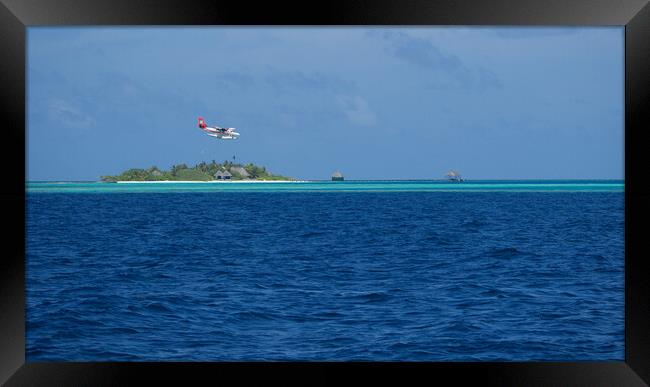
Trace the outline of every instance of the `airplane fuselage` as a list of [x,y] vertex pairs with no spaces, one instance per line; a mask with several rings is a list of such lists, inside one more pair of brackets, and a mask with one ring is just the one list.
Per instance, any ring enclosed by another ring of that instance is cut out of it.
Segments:
[[235,132],[235,128],[230,128],[208,127],[204,127],[206,128],[201,128],[207,135],[221,139],[227,140],[228,139],[237,139],[240,134]]
[[198,117],[198,125],[200,129],[204,131],[207,135],[221,139],[227,140],[234,139],[238,139],[239,133],[235,131],[235,128],[210,127],[206,125],[205,121],[202,117]]

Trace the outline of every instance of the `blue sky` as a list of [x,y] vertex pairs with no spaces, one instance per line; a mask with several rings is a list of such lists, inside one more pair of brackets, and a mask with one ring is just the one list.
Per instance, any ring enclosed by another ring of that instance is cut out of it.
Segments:
[[[156,28],[111,28],[29,27],[28,32],[28,77],[27,180],[97,180],[100,175],[116,174],[128,168],[156,166],[167,169],[173,164],[232,159],[264,165],[273,172],[304,179],[328,179],[332,171],[339,170],[349,179],[441,178],[449,169],[456,169],[469,179],[568,178],[624,178],[624,31],[622,27],[574,28],[479,28],[475,27],[377,28],[252,28],[248,27]],[[223,141],[206,136],[197,127],[196,116],[204,116],[210,125],[236,127],[242,136],[236,141]]]

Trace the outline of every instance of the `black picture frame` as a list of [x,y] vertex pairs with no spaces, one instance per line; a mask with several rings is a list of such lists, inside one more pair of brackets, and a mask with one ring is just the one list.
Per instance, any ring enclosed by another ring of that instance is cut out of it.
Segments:
[[[445,1],[417,0],[397,1],[371,0],[312,2],[236,2],[187,0],[183,1],[73,0],[0,0],[0,44],[1,110],[3,183],[0,195],[3,224],[3,258],[0,262],[0,381],[9,385],[121,385],[153,380],[186,384],[188,379],[203,380],[212,385],[232,376],[240,383],[252,378],[273,377],[304,382],[334,380],[334,371],[359,370],[365,379],[398,380],[416,373],[428,382],[451,378],[455,383],[472,382],[490,385],[574,385],[641,386],[650,383],[650,274],[647,263],[649,249],[644,240],[644,224],[650,213],[650,188],[643,170],[650,165],[645,132],[650,126],[650,7],[647,0],[608,1],[604,0],[521,0]],[[26,28],[30,26],[101,25],[468,25],[625,26],[625,362],[542,362],[342,363],[40,363],[25,363],[25,134]]]

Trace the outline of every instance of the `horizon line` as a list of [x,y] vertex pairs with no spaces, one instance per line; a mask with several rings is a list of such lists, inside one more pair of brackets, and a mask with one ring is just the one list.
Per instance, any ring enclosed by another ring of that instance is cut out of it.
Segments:
[[[480,178],[472,179],[464,178],[462,182],[479,181],[624,181],[624,178]],[[406,178],[402,179],[346,179],[342,181],[415,181],[446,181],[458,183],[452,180],[444,178]],[[26,183],[50,182],[91,183],[105,183],[100,180],[75,180],[53,179],[51,180],[25,180]],[[332,181],[331,179],[309,179],[297,178],[294,180],[309,181],[307,182]],[[252,179],[250,180],[232,180],[232,182],[243,181],[257,181]],[[204,180],[208,182],[212,180]],[[169,182],[174,182],[173,180]]]

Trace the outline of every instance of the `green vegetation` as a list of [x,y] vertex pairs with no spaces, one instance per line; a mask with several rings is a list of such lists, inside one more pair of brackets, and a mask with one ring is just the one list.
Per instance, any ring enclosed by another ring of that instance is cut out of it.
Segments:
[[258,166],[251,163],[243,165],[226,161],[219,163],[213,160],[211,163],[201,162],[192,167],[188,167],[186,164],[172,165],[169,171],[160,170],[156,166],[146,169],[130,169],[118,175],[110,176],[101,176],[101,180],[105,182],[128,181],[207,181],[216,180],[215,175],[219,172],[227,172],[231,174],[231,180],[295,180],[292,178],[273,174],[267,171],[265,167]]

